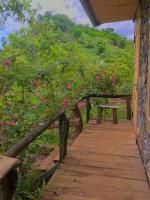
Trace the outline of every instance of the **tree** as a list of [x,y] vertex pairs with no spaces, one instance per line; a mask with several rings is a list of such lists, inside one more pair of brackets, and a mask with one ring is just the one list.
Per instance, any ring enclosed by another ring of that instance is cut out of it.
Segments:
[[71,28],[74,24],[73,23],[67,16],[62,14],[58,14],[54,16],[51,12],[52,11],[49,11],[45,12],[44,16],[40,15],[38,15],[38,20],[41,21],[48,21],[53,20],[55,24],[55,26],[57,29],[61,29],[62,31],[66,31]]
[[2,28],[6,22],[8,18],[12,16],[19,21],[23,21],[24,22],[26,21],[31,22],[31,21],[33,17],[34,11],[35,10],[31,9],[31,4],[32,0],[0,0],[0,28]]

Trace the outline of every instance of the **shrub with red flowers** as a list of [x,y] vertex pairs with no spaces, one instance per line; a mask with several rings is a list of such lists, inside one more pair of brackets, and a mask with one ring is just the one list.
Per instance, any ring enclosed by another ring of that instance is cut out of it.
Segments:
[[67,84],[67,89],[70,90],[72,89],[72,84],[70,83]]
[[78,105],[78,108],[81,109],[85,108],[85,103],[84,102],[80,102]]
[[7,60],[5,61],[4,61],[3,65],[6,67],[11,67],[11,61]]

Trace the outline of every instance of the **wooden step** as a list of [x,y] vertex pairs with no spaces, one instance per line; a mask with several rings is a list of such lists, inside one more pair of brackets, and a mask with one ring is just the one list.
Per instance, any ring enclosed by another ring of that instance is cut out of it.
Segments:
[[33,166],[35,170],[36,169],[43,171],[47,171],[50,167],[50,166],[54,164],[54,162],[59,160],[59,148],[55,148],[48,157],[47,157],[42,161],[40,161],[36,162]]

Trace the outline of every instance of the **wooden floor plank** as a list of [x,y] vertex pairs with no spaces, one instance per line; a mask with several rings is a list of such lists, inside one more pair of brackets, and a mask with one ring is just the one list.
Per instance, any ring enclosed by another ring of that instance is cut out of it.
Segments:
[[44,190],[41,196],[41,200],[115,200],[150,200],[150,191],[147,180],[138,149],[136,145],[136,141],[132,126],[129,122],[122,122],[116,125],[109,123],[98,125],[93,121],[91,121],[69,149],[69,153],[61,165],[56,171],[54,175]]
[[74,165],[75,167],[75,163],[69,162],[65,163],[61,166],[61,170],[65,173],[70,172],[74,175],[77,176],[89,176],[91,174],[98,176],[105,176],[114,177],[130,179],[136,180],[140,180],[147,181],[145,174],[143,170],[137,171],[130,169],[132,170],[127,170],[111,168],[93,166],[89,165],[76,165],[76,168],[73,168]]

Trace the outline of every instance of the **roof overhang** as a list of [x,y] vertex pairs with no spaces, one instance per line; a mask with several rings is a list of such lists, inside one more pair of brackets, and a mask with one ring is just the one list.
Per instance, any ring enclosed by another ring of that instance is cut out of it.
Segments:
[[80,0],[80,1],[89,17],[91,21],[94,26],[97,26],[104,23],[112,22],[116,22],[130,20],[134,20],[138,6],[139,0]]

